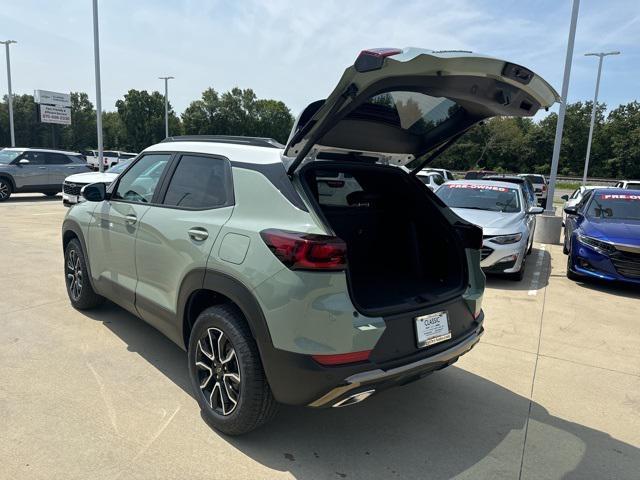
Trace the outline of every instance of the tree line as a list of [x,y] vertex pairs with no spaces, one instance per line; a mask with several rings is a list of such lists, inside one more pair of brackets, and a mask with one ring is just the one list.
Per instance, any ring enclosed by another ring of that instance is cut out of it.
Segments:
[[[495,118],[473,127],[453,146],[434,162],[433,166],[456,170],[485,169],[501,172],[524,172],[549,173],[558,114],[552,113],[538,121],[527,118]],[[180,116],[170,107],[169,114],[170,134],[201,134],[240,135],[270,137],[286,143],[294,119],[288,107],[281,101],[257,98],[253,90],[236,88],[222,94],[209,87],[199,99],[192,102]],[[640,102],[632,101],[607,112],[605,103],[597,105],[589,173],[590,177],[627,178],[640,178]],[[15,95],[14,100],[15,143],[20,146],[55,147],[78,151],[97,147],[95,110],[86,93],[75,92],[71,94],[71,126],[40,124],[33,95]],[[115,103],[115,110],[103,113],[104,148],[137,152],[164,139],[164,97],[158,92],[131,89]],[[582,176],[586,152],[592,102],[577,102],[567,106],[559,169],[561,175]],[[0,107],[0,146],[10,145],[6,96]]]
[[[171,135],[196,134],[239,135],[269,137],[285,143],[294,120],[290,111],[283,102],[269,99],[258,99],[253,90],[236,88],[220,94],[211,87],[203,92],[201,99],[192,102],[180,117],[169,104],[169,130]],[[32,95],[15,95],[13,101],[15,141],[17,146],[56,148],[78,151],[97,148],[96,111],[85,92],[71,92],[71,126],[43,123],[39,122],[37,106]],[[157,143],[165,138],[165,115],[164,96],[159,93],[132,89],[115,103],[115,111],[103,112],[103,140],[105,149],[139,152],[150,145]],[[0,106],[0,146],[10,146],[10,137],[7,97]]]

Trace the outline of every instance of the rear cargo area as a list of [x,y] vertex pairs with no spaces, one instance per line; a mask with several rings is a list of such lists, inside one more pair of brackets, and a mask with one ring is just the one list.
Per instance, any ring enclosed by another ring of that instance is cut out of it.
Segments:
[[375,165],[339,164],[335,162],[315,162],[301,171],[301,179],[329,227],[347,244],[348,278],[352,299],[358,308],[365,313],[382,314],[409,310],[445,300],[461,293],[466,285],[465,275],[464,250],[458,247],[456,234],[449,222],[445,219],[422,183],[396,167]]

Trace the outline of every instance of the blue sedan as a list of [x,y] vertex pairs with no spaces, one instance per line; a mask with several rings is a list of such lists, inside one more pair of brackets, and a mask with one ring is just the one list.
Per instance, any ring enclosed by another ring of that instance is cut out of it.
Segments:
[[623,189],[609,189],[595,189],[587,193],[578,205],[564,208],[566,215],[564,253],[568,254],[567,277],[576,280],[590,277],[611,281],[620,281],[640,285],[640,193]]

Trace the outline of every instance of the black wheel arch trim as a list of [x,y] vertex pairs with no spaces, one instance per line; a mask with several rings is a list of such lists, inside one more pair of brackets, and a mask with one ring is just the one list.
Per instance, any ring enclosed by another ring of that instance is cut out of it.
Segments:
[[16,185],[15,180],[11,174],[10,173],[0,172],[0,178],[6,178],[9,182],[13,191],[16,191]]
[[78,222],[72,219],[65,219],[62,226],[62,241],[63,255],[68,241],[66,239],[69,233],[72,233],[79,241],[81,245],[83,255],[85,259],[85,265],[87,269],[90,283],[94,291],[98,292],[91,272],[90,263],[87,254],[87,249],[84,234]]

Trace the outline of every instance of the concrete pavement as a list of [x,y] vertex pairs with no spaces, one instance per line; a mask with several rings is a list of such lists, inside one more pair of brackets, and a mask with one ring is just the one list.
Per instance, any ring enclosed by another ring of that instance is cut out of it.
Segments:
[[143,322],[110,303],[87,314],[70,308],[64,287],[60,227],[65,210],[59,201],[19,195],[0,205],[0,415],[0,478],[15,479],[269,479],[467,478],[472,479],[638,479],[640,475],[640,292],[629,289],[571,282],[565,276],[565,260],[560,246],[535,246],[523,282],[489,278],[485,302],[486,333],[479,345],[452,367],[410,385],[382,393],[355,407],[317,411],[303,408],[283,407],[273,423],[245,437],[227,438],[206,426],[190,393],[184,352]]

